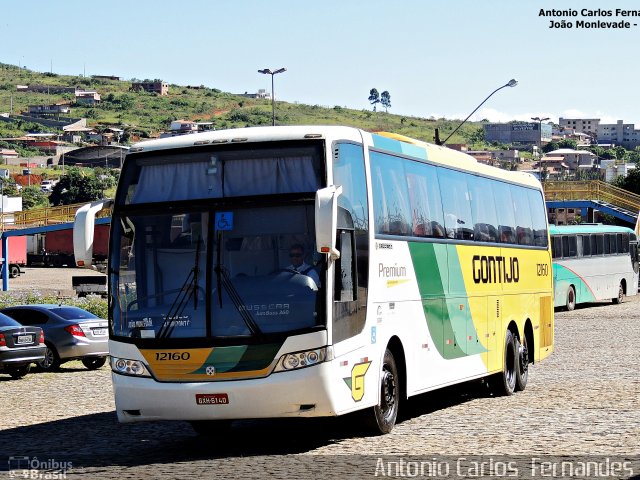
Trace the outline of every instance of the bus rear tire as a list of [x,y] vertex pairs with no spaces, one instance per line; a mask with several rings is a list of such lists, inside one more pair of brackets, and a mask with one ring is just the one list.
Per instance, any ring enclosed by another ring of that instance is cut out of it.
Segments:
[[217,437],[226,435],[231,430],[232,420],[200,420],[198,421],[191,421],[189,422],[194,431],[200,436],[207,437]]
[[567,292],[566,305],[567,312],[568,311],[572,311],[575,309],[576,303],[576,295],[575,290],[573,286],[570,286]]
[[516,391],[523,391],[526,387],[528,379],[529,369],[529,354],[526,335],[522,336],[522,344],[516,337],[515,342],[515,347],[517,363],[516,376]]
[[490,383],[491,391],[497,396],[509,396],[514,394],[516,390],[518,366],[518,357],[516,348],[515,337],[511,331],[507,329],[505,337],[505,345],[503,371],[494,375],[491,379]]
[[377,434],[386,434],[391,432],[396,422],[399,408],[400,398],[400,389],[398,372],[395,360],[391,351],[387,348],[383,360],[380,384],[380,403],[366,412],[366,423],[370,430]]
[[613,304],[619,304],[623,303],[625,295],[624,290],[622,283],[619,286],[619,288],[618,297],[612,299]]

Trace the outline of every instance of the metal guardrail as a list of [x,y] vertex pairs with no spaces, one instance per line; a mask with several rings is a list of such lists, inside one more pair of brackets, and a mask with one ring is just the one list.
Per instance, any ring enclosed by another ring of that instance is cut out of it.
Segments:
[[640,212],[640,195],[635,194],[601,181],[545,181],[543,185],[545,196],[545,200],[550,201],[573,200],[594,200],[606,202],[633,212]]
[[[76,210],[87,203],[82,203],[74,204],[15,212],[5,213],[0,214],[0,220],[5,230],[32,227],[44,226],[74,222]],[[111,208],[101,210],[97,215],[98,219],[111,216]]]

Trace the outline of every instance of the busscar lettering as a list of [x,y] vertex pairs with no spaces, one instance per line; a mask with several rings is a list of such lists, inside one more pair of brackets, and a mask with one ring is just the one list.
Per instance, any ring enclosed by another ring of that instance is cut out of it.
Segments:
[[517,257],[491,256],[485,256],[473,255],[472,262],[473,279],[476,284],[485,283],[519,283],[519,262]]

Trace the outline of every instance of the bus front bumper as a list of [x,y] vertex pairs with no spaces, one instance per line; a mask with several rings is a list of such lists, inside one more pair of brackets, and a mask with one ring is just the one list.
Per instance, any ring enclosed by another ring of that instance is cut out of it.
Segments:
[[322,364],[297,370],[273,373],[267,377],[255,379],[196,383],[158,382],[152,378],[127,376],[112,373],[117,413],[120,422],[133,422],[163,420],[206,420],[332,416],[336,415],[330,396],[330,363]]

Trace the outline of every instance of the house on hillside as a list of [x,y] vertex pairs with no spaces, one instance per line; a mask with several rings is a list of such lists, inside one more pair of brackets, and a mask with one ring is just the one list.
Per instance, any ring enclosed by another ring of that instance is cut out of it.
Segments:
[[81,105],[95,105],[100,103],[101,97],[99,93],[95,91],[77,91],[75,95],[75,100],[76,104]]
[[157,93],[160,95],[168,95],[168,83],[161,81],[151,81],[147,82],[132,82],[131,90],[136,91],[140,91],[140,90],[152,93]]
[[585,150],[563,149],[557,149],[546,154],[542,161],[549,157],[557,158],[561,158],[571,171],[575,171],[581,168],[592,168],[597,166],[597,156],[593,153]]
[[43,117],[56,116],[70,114],[71,110],[70,105],[66,103],[58,103],[60,104],[46,105],[29,105],[27,115],[32,116],[38,116]]
[[7,164],[11,163],[9,161],[13,159],[17,159],[19,155],[15,150],[11,149],[6,149],[2,148],[4,149],[0,149],[0,160],[2,160],[2,163]]

